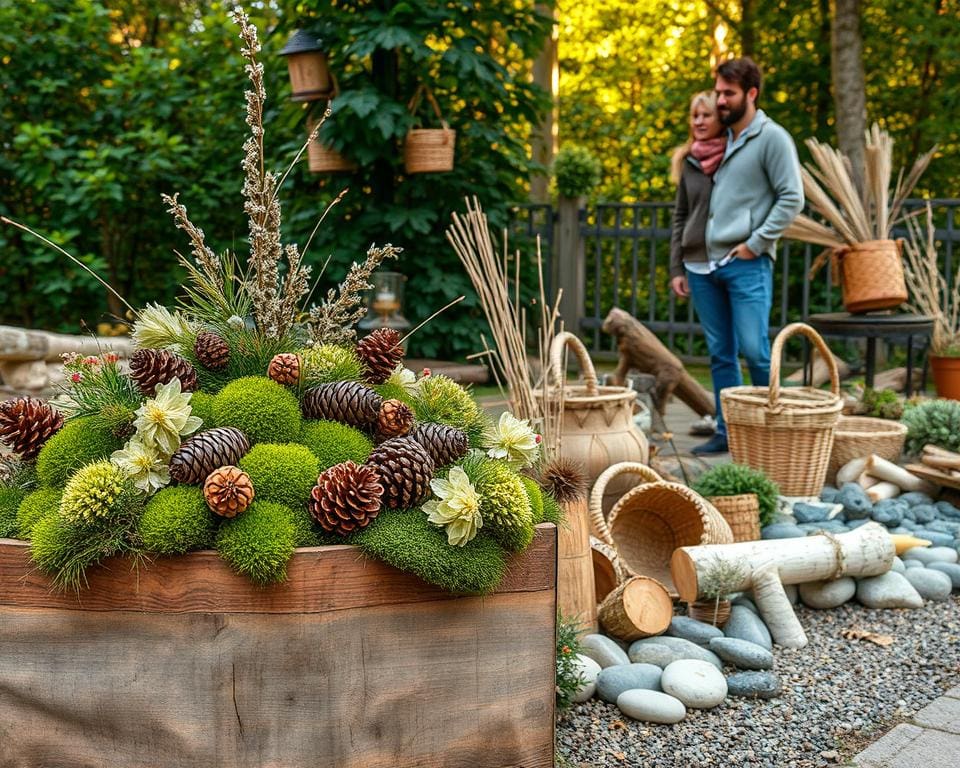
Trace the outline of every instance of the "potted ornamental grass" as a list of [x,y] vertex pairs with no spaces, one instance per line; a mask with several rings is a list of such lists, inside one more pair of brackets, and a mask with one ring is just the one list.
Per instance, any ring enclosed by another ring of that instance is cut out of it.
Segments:
[[776,510],[779,488],[763,471],[739,464],[731,463],[716,466],[703,473],[691,487],[713,504],[730,526],[735,541],[752,541],[760,538],[760,527],[771,522]]

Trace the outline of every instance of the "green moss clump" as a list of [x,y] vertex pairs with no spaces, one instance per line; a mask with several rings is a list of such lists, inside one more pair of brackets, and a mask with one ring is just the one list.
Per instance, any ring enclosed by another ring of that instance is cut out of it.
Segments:
[[319,462],[320,471],[349,460],[362,464],[366,461],[373,449],[373,444],[369,437],[362,432],[350,426],[333,421],[321,420],[305,420],[298,442],[308,447]]
[[544,503],[543,494],[538,484],[533,479],[523,475],[518,476],[523,485],[530,503],[532,522],[534,526],[544,521]]
[[140,496],[129,477],[119,468],[108,461],[100,461],[88,464],[81,468],[69,478],[64,489],[59,510],[62,517],[72,522],[113,522],[129,516],[136,511],[142,502]]
[[[323,531],[315,525],[313,520],[308,511],[303,505],[297,508],[289,508],[290,518],[295,530],[295,543],[296,547],[310,547],[319,546],[325,543],[318,534]],[[335,543],[343,543],[342,539]]]
[[192,393],[190,402],[192,415],[196,416],[202,420],[204,429],[212,428],[217,426],[214,416],[214,408],[215,396],[206,392],[197,391]]
[[384,512],[365,528],[353,535],[351,542],[357,545],[367,555],[384,561],[401,570],[412,572],[427,582],[457,594],[485,594],[493,591],[501,581],[506,569],[505,553],[493,538],[482,532],[462,548],[448,545],[445,532],[428,521],[426,514],[419,510]]
[[761,471],[746,466],[731,463],[716,466],[703,473],[692,486],[693,490],[705,497],[714,496],[729,496],[752,493],[758,496],[760,525],[764,526],[772,522],[777,506],[779,487]]
[[350,348],[327,344],[324,344],[299,352],[302,364],[302,372],[301,376],[302,384],[307,387],[319,384],[340,381],[361,381],[363,374],[363,366],[355,351]]
[[222,557],[237,573],[249,577],[256,585],[267,585],[285,580],[287,563],[296,547],[297,531],[292,519],[292,511],[280,504],[256,499],[246,512],[223,523],[216,538],[216,548]]
[[63,488],[71,474],[84,465],[108,458],[113,451],[118,450],[123,446],[123,439],[114,435],[109,426],[96,416],[69,419],[60,430],[50,438],[37,456],[37,471],[41,484],[47,487]]
[[506,548],[513,551],[521,551],[531,544],[534,533],[531,505],[521,478],[503,462],[489,460],[477,455],[467,457],[462,466],[480,496],[480,510],[483,521],[483,530],[490,533]]
[[433,375],[420,379],[418,393],[411,404],[419,421],[446,424],[464,430],[470,438],[471,446],[476,446],[482,437],[487,425],[483,413],[468,391],[448,377],[441,375]]
[[278,503],[296,509],[306,506],[313,487],[321,470],[317,458],[306,446],[292,443],[288,444],[262,443],[254,446],[237,464],[249,475],[254,488],[256,499]]
[[17,513],[20,505],[27,494],[27,490],[17,487],[0,485],[0,537],[4,538],[15,536],[17,529]]
[[552,523],[558,527],[566,525],[566,518],[563,508],[559,502],[548,492],[542,492],[543,516],[542,522]]
[[248,376],[233,381],[225,386],[214,398],[213,418],[217,425],[235,427],[244,433],[252,443],[285,443],[296,440],[301,430],[301,418],[299,405],[295,396],[279,384],[266,377]]
[[183,485],[163,488],[154,495],[147,504],[139,522],[138,531],[145,550],[161,554],[181,554],[193,550],[212,548],[217,521],[205,502],[202,489],[197,486]]
[[62,490],[54,488],[42,488],[32,492],[23,499],[16,513],[16,533],[19,538],[25,540],[31,539],[33,526],[43,517],[51,513],[58,513],[62,496]]

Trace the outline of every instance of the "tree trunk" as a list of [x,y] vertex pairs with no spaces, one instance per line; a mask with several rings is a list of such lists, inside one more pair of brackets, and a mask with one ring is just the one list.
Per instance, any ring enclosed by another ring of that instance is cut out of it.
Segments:
[[832,33],[832,46],[831,57],[833,88],[836,111],[837,136],[840,150],[850,158],[855,182],[858,188],[862,191],[866,124],[865,79],[862,52],[863,43],[860,26],[861,0],[835,0]]
[[[557,27],[555,22],[552,30],[545,40],[543,48],[533,63],[533,81],[550,96],[550,105],[544,113],[542,122],[534,129],[532,139],[532,159],[548,169],[548,173],[536,172],[532,175],[530,197],[533,203],[549,203],[549,169],[552,163],[557,144],[558,108],[557,91],[559,75]],[[536,9],[538,13],[556,20],[556,10],[552,4],[537,4]]]

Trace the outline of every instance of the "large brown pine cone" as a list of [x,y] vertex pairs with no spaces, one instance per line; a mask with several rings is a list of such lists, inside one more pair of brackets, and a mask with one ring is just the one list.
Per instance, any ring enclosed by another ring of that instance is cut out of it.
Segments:
[[410,407],[401,401],[394,399],[383,400],[380,408],[377,425],[377,438],[384,439],[402,436],[407,434],[413,426],[414,414]]
[[300,359],[298,355],[291,353],[281,353],[274,356],[271,360],[268,367],[268,376],[278,383],[284,386],[297,386],[300,380],[302,367]]
[[130,357],[130,374],[143,395],[154,396],[157,384],[167,384],[175,378],[180,378],[181,392],[191,392],[197,390],[197,378],[195,369],[187,360],[167,350],[147,349],[139,349]]
[[426,450],[433,460],[437,468],[451,464],[462,458],[467,454],[469,447],[468,435],[463,431],[454,427],[433,423],[421,423],[410,433],[410,437],[420,443]]
[[19,397],[0,403],[0,441],[22,458],[28,460],[35,458],[47,440],[62,427],[64,420],[63,415],[41,400],[29,397]]
[[239,430],[231,427],[220,427],[201,432],[184,441],[170,459],[170,475],[173,480],[185,484],[202,484],[209,474],[219,467],[236,464],[250,449],[249,439]]
[[401,338],[399,333],[391,328],[382,328],[374,331],[359,342],[356,348],[357,353],[366,368],[366,380],[373,384],[382,384],[387,380],[403,357],[403,351],[400,345]]
[[374,449],[368,459],[367,463],[377,468],[384,487],[384,503],[387,507],[405,509],[417,506],[430,495],[430,483],[434,470],[434,462],[420,443],[408,437],[398,437],[386,441]]
[[194,352],[200,364],[206,368],[213,371],[223,370],[229,364],[230,350],[228,343],[218,334],[211,332],[202,332],[197,336],[194,346]]
[[305,392],[301,404],[301,409],[305,418],[331,420],[359,427],[368,427],[377,421],[383,398],[371,389],[357,382],[344,381],[317,385]]
[[203,493],[208,506],[213,512],[223,517],[232,518],[246,510],[254,498],[255,492],[250,478],[248,474],[236,466],[223,466],[211,472],[204,482]]
[[350,460],[328,468],[322,473],[312,491],[308,504],[311,515],[325,531],[345,535],[366,526],[379,514],[384,489],[376,468],[368,465],[358,465]]

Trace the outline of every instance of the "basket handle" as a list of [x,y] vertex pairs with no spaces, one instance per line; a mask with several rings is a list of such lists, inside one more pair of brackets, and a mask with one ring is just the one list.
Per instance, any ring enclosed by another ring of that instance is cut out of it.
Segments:
[[408,111],[414,115],[419,104],[421,97],[425,95],[441,124],[442,128],[446,131],[450,130],[449,126],[443,117],[438,104],[430,88],[425,84],[421,83],[416,90],[408,105]]
[[559,387],[565,380],[563,360],[563,350],[568,346],[573,350],[582,371],[588,395],[595,396],[599,394],[598,382],[595,369],[591,359],[585,347],[579,338],[570,332],[565,331],[556,335],[551,345],[550,352],[550,368]]
[[826,362],[830,376],[831,392],[836,396],[840,395],[839,375],[836,363],[830,350],[821,336],[810,326],[804,323],[797,322],[785,326],[780,332],[775,339],[771,353],[771,362],[769,396],[769,407],[774,410],[778,406],[781,386],[780,381],[780,364],[784,346],[788,338],[798,334],[806,336],[814,345]]
[[597,479],[590,494],[589,512],[593,527],[606,543],[615,547],[611,532],[604,517],[602,507],[604,494],[607,484],[615,478],[623,474],[636,474],[646,483],[663,481],[659,474],[648,466],[637,462],[621,462],[608,467]]

